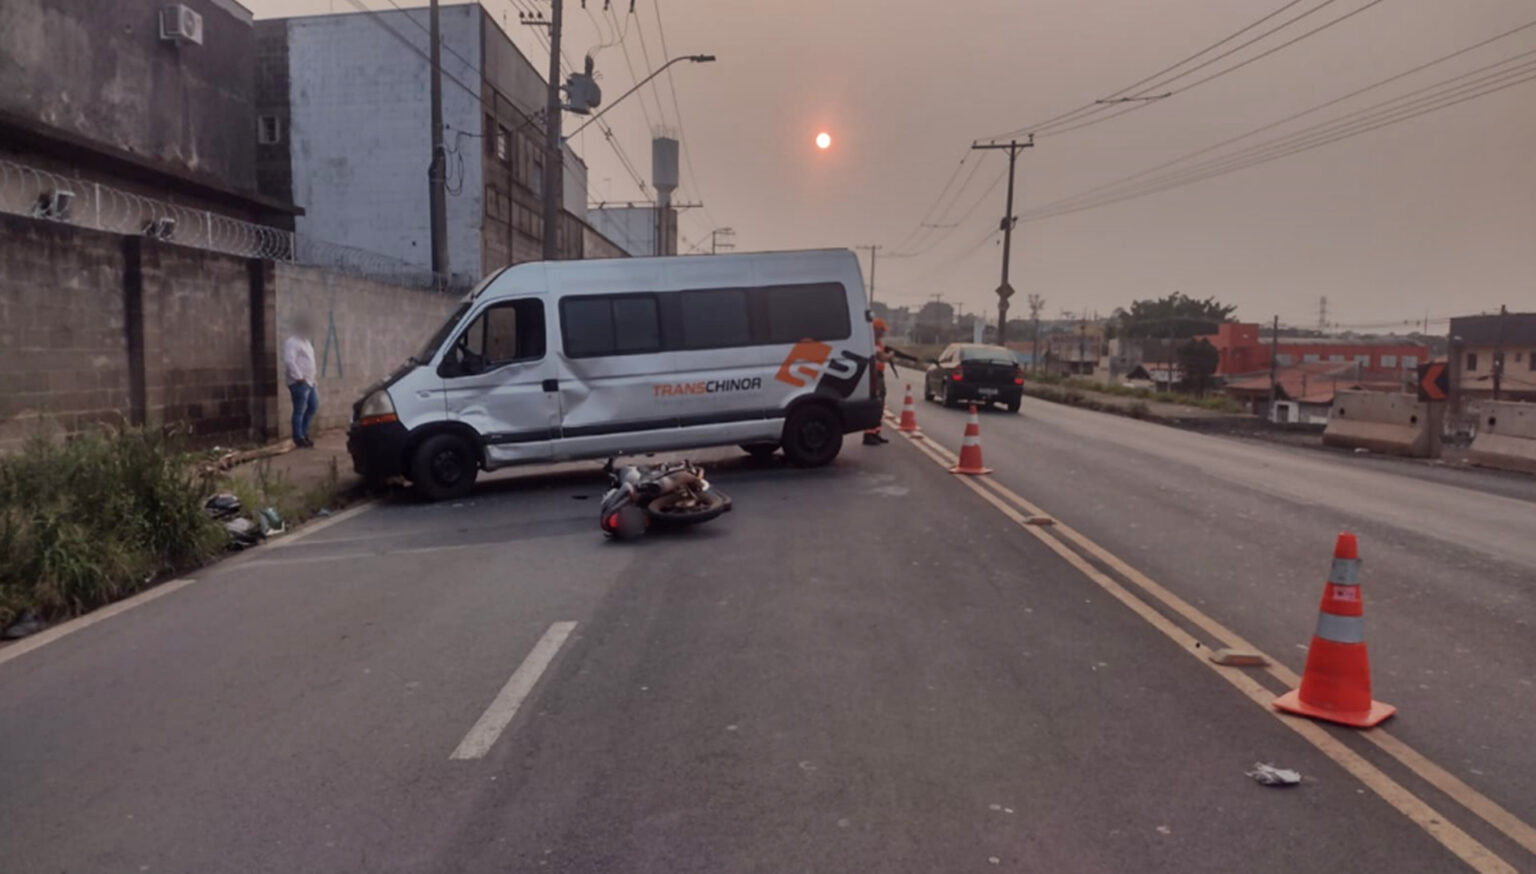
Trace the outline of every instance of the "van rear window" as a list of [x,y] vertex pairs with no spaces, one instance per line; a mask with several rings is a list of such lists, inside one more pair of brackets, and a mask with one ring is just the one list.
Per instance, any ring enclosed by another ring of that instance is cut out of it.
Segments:
[[758,289],[754,291],[764,299],[768,322],[767,333],[769,343],[794,343],[805,339],[820,340],[841,340],[850,337],[849,313],[845,290],[841,284],[833,283],[812,284]]

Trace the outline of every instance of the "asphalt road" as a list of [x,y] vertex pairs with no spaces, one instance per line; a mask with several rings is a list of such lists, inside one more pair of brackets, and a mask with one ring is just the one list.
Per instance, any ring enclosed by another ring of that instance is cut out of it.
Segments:
[[[1200,434],[1026,398],[1020,415],[989,410],[980,417],[985,459],[997,478],[1300,672],[1337,532],[1358,533],[1375,697],[1399,706],[1391,731],[1528,822],[1536,821],[1536,752],[1531,743],[1536,710],[1536,478]],[[930,439],[957,451],[967,413],[918,400],[919,422]]]
[[[799,471],[716,452],[712,478],[735,498],[736,511],[693,532],[630,544],[604,543],[594,523],[600,481],[589,468],[498,478],[457,504],[383,503],[292,543],[203,571],[193,584],[0,664],[0,869],[7,872],[508,871],[633,872],[1072,871],[1446,871],[1460,868],[1454,853],[1329,755],[1248,698],[911,445],[850,447],[831,469]],[[1406,519],[1433,518],[1432,508],[1403,507],[1417,488],[1443,498],[1445,487],[1377,471],[1354,483],[1345,463],[1195,435],[1156,435],[1138,423],[1029,404],[1024,417],[986,416],[984,438],[997,475],[1299,668],[1334,530],[1347,523],[1361,529],[1379,696],[1402,706],[1401,735],[1526,818],[1533,814],[1529,686],[1530,538],[1497,539],[1491,510],[1445,527],[1477,543],[1409,538]],[[1391,774],[1517,869],[1536,863],[1501,835],[1396,768]],[[516,688],[529,694],[478,759],[454,756]],[[1293,789],[1262,788],[1243,775],[1258,760],[1301,770],[1307,780]],[[925,405],[925,425],[957,446],[960,416]],[[1313,498],[1296,497],[1298,469],[1316,465]],[[1264,453],[1275,470],[1251,470],[1247,453]]]

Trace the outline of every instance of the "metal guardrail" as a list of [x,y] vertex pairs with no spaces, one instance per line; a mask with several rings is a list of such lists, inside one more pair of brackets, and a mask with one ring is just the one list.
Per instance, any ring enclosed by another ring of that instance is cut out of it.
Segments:
[[242,257],[286,262],[317,267],[382,282],[430,290],[456,291],[466,283],[441,277],[429,270],[393,257],[207,211],[159,200],[99,183],[0,159],[0,212],[130,236],[141,236],[169,243]]

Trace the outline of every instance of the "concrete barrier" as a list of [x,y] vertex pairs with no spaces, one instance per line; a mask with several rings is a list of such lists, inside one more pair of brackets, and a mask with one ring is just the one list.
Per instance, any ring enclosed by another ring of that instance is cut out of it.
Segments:
[[1413,394],[1355,391],[1338,391],[1322,438],[1325,445],[1346,448],[1362,448],[1381,453],[1423,458],[1439,457],[1440,452],[1440,419],[1443,414],[1442,405],[1420,402]]
[[1480,406],[1477,431],[1470,450],[1470,461],[1479,466],[1536,473],[1536,404],[1512,402],[1487,402]]

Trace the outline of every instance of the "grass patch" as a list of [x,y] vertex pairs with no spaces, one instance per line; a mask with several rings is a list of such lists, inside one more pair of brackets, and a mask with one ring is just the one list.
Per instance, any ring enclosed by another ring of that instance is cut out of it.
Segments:
[[0,628],[28,609],[49,620],[76,615],[134,593],[161,575],[196,566],[218,552],[225,542],[224,532],[202,512],[203,489],[190,472],[189,456],[172,437],[141,430],[92,432],[63,443],[39,436],[17,453],[0,457]]

